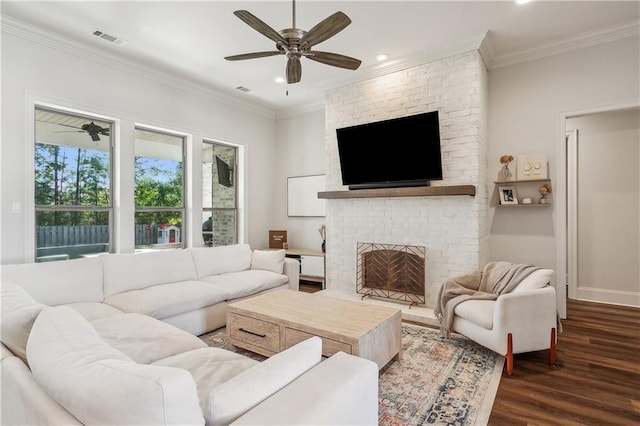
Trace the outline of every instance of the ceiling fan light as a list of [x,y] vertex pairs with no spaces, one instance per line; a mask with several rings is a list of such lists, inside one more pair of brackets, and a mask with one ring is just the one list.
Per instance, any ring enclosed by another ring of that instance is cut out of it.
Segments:
[[277,77],[273,80],[277,83],[280,84],[285,82],[285,79],[282,77]]
[[384,61],[388,59],[388,55],[383,53],[376,55],[375,58],[378,62]]

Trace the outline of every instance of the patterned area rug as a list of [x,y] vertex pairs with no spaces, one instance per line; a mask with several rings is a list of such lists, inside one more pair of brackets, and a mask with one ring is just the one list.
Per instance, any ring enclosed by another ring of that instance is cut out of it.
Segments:
[[[449,340],[443,339],[438,330],[403,323],[402,352],[400,359],[393,360],[380,371],[379,390],[379,425],[482,425],[487,424],[503,368],[504,358],[461,336],[453,334]],[[263,356],[235,347],[227,348],[225,327],[199,337],[210,346],[226,348],[258,360],[264,360]]]

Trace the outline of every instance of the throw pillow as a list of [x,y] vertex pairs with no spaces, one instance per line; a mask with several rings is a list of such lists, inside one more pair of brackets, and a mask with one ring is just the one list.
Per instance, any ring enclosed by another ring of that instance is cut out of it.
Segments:
[[251,269],[258,269],[271,271],[279,274],[283,273],[284,268],[285,250],[254,250],[251,265]]
[[550,269],[539,269],[533,272],[518,284],[518,286],[511,292],[516,293],[522,291],[538,289],[544,287],[549,284],[552,277],[554,271]]
[[48,306],[34,300],[22,287],[12,282],[4,281],[1,286],[1,331],[2,343],[10,349],[12,353],[20,358],[27,364],[26,348],[29,335],[34,322],[42,310]]

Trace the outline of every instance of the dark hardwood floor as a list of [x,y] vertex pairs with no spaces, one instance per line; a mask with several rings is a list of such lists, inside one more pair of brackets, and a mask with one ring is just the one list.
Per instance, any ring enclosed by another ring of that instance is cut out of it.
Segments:
[[[492,426],[551,425],[612,425],[621,426],[640,425],[640,308],[567,300],[567,318],[562,321],[563,330],[558,336],[555,367],[548,366],[548,350],[514,355],[514,372],[509,376],[504,369],[488,424]],[[318,286],[301,283],[300,291],[313,292],[320,290]]]
[[488,425],[640,425],[640,309],[597,303],[568,300],[567,305],[567,319],[562,320],[563,332],[558,335],[556,366],[551,368],[547,362],[547,351],[516,355],[514,361],[514,373],[510,377],[505,371],[502,376]]

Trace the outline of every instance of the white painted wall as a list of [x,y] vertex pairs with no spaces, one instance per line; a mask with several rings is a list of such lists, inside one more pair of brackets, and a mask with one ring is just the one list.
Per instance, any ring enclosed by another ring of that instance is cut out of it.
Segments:
[[567,120],[567,130],[578,130],[577,155],[577,284],[576,293],[578,299],[635,306],[640,306],[640,167],[640,109],[584,115]]
[[[28,157],[29,147],[33,142],[32,103],[39,101],[82,110],[117,119],[116,138],[119,142],[119,154],[115,160],[120,167],[120,176],[132,181],[133,159],[133,127],[136,122],[190,134],[188,161],[199,166],[191,169],[194,185],[188,189],[188,215],[195,211],[195,225],[190,236],[191,241],[200,241],[201,210],[200,141],[204,138],[235,143],[246,148],[246,181],[243,189],[247,194],[246,214],[247,234],[245,241],[255,247],[267,246],[268,230],[275,221],[275,207],[272,194],[276,179],[275,119],[271,112],[242,106],[194,87],[189,87],[144,71],[116,63],[107,58],[90,57],[83,53],[20,31],[11,31],[3,27],[2,48],[1,209],[1,263],[17,263],[30,260],[33,243],[33,195],[29,192],[32,176],[32,159]],[[133,198],[133,187],[123,187],[116,218],[122,226],[122,235],[116,235],[117,250],[124,252],[133,250]],[[20,202],[22,213],[11,213],[12,202]]]
[[559,259],[565,255],[556,251],[557,242],[566,238],[566,185],[564,177],[565,166],[562,152],[565,130],[564,118],[569,112],[589,109],[619,103],[638,103],[640,96],[640,44],[637,36],[515,65],[489,71],[489,182],[491,186],[499,167],[498,159],[501,154],[509,153],[516,154],[539,153],[548,155],[553,189],[553,205],[551,209],[490,209],[491,230],[489,243],[491,259],[533,263],[556,270],[556,277],[562,281],[566,272],[565,262]]
[[275,229],[287,229],[289,247],[320,251],[322,240],[317,228],[326,222],[324,217],[287,217],[287,178],[293,176],[301,176],[325,174],[327,169],[327,161],[324,147],[325,119],[324,109],[322,109],[295,116],[282,118],[277,121],[276,141],[277,151],[276,183],[274,196],[276,213],[278,220],[274,223]]

